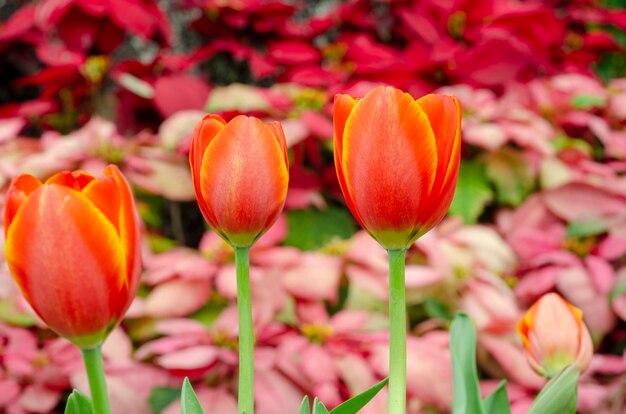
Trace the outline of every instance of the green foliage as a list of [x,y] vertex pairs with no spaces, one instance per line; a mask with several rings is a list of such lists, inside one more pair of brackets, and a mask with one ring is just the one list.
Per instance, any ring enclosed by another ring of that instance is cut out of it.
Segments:
[[566,237],[583,237],[594,236],[602,234],[607,231],[606,224],[605,222],[598,220],[589,220],[585,221],[576,221],[568,223],[566,233]]
[[300,210],[292,210],[287,212],[288,229],[288,234],[284,242],[285,245],[296,247],[303,250],[312,250],[320,248],[331,241],[336,238],[344,239],[348,239],[356,232],[357,228],[353,219],[349,212],[345,209],[333,207],[329,207],[323,210],[312,209]]
[[360,394],[355,396],[336,407],[329,414],[355,414],[371,401],[378,393],[388,382],[388,378],[387,378]]
[[68,398],[64,413],[67,414],[93,414],[93,408],[92,403],[88,397],[78,391],[75,388]]
[[[313,410],[312,414],[355,414],[369,403],[387,383],[388,379],[386,378],[362,393],[355,396],[336,407],[329,412],[323,404],[316,397],[313,403]],[[308,396],[305,396],[299,410],[299,414],[310,414],[309,403]]]
[[486,414],[510,414],[510,404],[506,390],[506,381],[501,381],[497,389],[483,401],[484,410]]
[[577,386],[580,373],[577,367],[571,365],[556,376],[544,387],[535,400],[527,414],[574,414],[576,411],[577,395]]
[[447,322],[451,321],[453,317],[449,307],[446,303],[434,298],[429,298],[424,301],[423,305],[427,316],[430,318],[439,319]]
[[505,204],[515,206],[519,205],[533,189],[534,183],[534,177],[528,162],[524,159],[521,153],[511,149],[505,148],[504,149],[487,154],[485,158],[486,170],[486,174],[494,185],[496,190],[496,199],[499,204]]
[[606,106],[606,98],[598,96],[592,95],[579,94],[574,96],[571,103],[573,108],[580,110],[589,110],[595,108],[601,108]]
[[16,305],[12,301],[6,300],[0,300],[0,320],[7,323],[11,325],[17,326],[30,327],[34,325],[36,321],[33,316],[30,315],[19,310]]
[[196,395],[187,377],[184,380],[181,392],[181,414],[204,414]]
[[462,161],[460,167],[459,176],[455,195],[449,210],[450,215],[461,217],[466,224],[476,223],[477,219],[483,212],[487,203],[493,200],[494,196],[493,191],[489,184],[489,180],[486,171],[485,166],[481,163],[474,161]]
[[451,327],[450,338],[450,349],[452,358],[454,395],[453,396],[453,414],[486,414],[481,401],[480,396],[477,370],[476,365],[476,334],[474,326],[467,315],[462,313],[457,313]]
[[163,387],[156,387],[151,390],[148,400],[151,409],[154,414],[160,414],[163,410],[165,408],[179,397],[181,391],[175,388]]

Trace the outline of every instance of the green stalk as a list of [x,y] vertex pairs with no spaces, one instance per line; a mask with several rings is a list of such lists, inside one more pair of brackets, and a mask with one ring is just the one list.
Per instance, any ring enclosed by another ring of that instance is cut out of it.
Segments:
[[406,414],[406,337],[407,333],[406,310],[405,287],[405,259],[406,249],[400,250],[388,250],[389,260],[389,274],[390,278],[389,285],[390,342],[389,375],[388,414]]
[[91,398],[94,410],[94,414],[109,414],[111,413],[103,365],[101,350],[101,346],[99,345],[94,348],[86,349],[82,349],[82,352],[88,378],[91,394]]
[[249,272],[249,247],[235,247],[235,256],[237,279],[237,297],[239,328],[239,376],[238,399],[238,414],[254,414],[254,334],[252,320],[251,294]]

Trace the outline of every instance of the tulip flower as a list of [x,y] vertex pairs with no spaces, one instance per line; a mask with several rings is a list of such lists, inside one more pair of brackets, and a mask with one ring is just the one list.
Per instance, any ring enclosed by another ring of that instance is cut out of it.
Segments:
[[219,116],[208,114],[196,125],[189,157],[193,182],[198,204],[207,222],[224,240],[234,247],[237,279],[237,295],[239,330],[239,391],[238,406],[239,414],[254,414],[254,337],[252,318],[249,272],[249,250],[251,245],[272,226],[282,211],[288,187],[288,161],[285,138],[280,122],[265,123],[254,117],[238,116],[227,123]]
[[334,150],[336,170],[341,189],[351,212],[364,229],[384,247],[389,250],[405,248],[437,224],[445,215],[453,197],[459,168],[461,107],[457,98],[443,95],[431,94],[416,100],[399,90],[388,87],[378,87],[371,91],[360,101],[347,95],[338,95],[335,100],[334,111]]
[[406,410],[406,303],[404,287],[405,251],[414,241],[433,227],[443,218],[452,200],[456,184],[460,159],[461,105],[457,98],[443,95],[431,94],[415,100],[408,94],[390,87],[378,87],[367,93],[363,99],[358,100],[346,95],[337,95],[334,106],[334,160],[339,183],[349,209],[362,227],[388,251],[390,274],[390,342],[388,414],[404,414]]
[[527,312],[518,324],[517,329],[521,337],[528,361],[534,370],[541,375],[548,377],[552,377],[568,366],[573,364],[582,372],[589,366],[593,353],[593,346],[590,334],[582,319],[582,311],[571,304],[555,293],[550,293],[541,297]]
[[131,190],[117,167],[109,166],[105,169],[103,178],[98,179],[82,171],[58,173],[43,183],[31,175],[20,175],[12,182],[7,194],[5,210],[5,257],[15,281],[34,310],[49,327],[81,348],[85,357],[90,383],[100,389],[92,389],[96,413],[108,413],[108,407],[99,346],[114,327],[118,325],[136,294],[141,267],[139,227]]
[[206,220],[213,229],[232,246],[249,247],[264,233],[270,228],[282,211],[288,186],[288,161],[284,133],[279,123],[274,121],[266,124],[254,117],[238,116],[227,123],[218,115],[206,115],[196,126],[189,156],[194,187],[199,206]]

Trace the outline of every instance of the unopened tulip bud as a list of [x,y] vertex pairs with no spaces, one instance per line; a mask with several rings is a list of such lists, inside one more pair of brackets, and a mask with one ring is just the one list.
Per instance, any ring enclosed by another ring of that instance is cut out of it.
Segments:
[[581,372],[587,368],[593,354],[593,346],[590,334],[582,319],[582,312],[555,293],[549,293],[541,298],[531,307],[518,324],[517,328],[522,340],[528,360],[533,369],[541,375],[548,377],[552,377],[568,366],[573,364],[579,368]]

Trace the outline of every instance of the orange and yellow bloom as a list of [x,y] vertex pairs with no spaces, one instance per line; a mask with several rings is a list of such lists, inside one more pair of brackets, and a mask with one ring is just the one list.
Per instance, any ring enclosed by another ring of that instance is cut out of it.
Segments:
[[593,346],[590,334],[582,319],[582,312],[555,293],[550,293],[540,298],[528,311],[518,324],[517,329],[521,337],[528,361],[535,371],[544,376],[551,377],[557,374],[568,365],[575,364],[583,372],[590,363],[593,353]]
[[198,203],[207,222],[220,236],[235,247],[247,247],[251,245],[272,226],[282,211],[288,187],[288,161],[285,137],[280,123],[274,121],[266,124],[254,117],[238,116],[227,123],[218,115],[206,115],[196,126],[189,156],[193,182]]
[[431,94],[415,100],[408,94],[390,87],[376,87],[362,99],[358,100],[346,95],[337,95],[334,106],[334,146],[335,166],[340,185],[348,206],[357,221],[386,249],[395,250],[408,247],[419,237],[436,225],[445,215],[453,197],[458,173],[460,154],[461,105],[457,98],[443,95]]
[[119,323],[136,294],[141,267],[139,225],[130,188],[117,167],[109,166],[105,169],[103,178],[98,179],[82,171],[60,172],[43,183],[26,173],[13,180],[7,194],[5,210],[5,256],[12,274],[23,294],[36,312],[50,328],[82,348],[90,348],[102,343],[110,331]]

